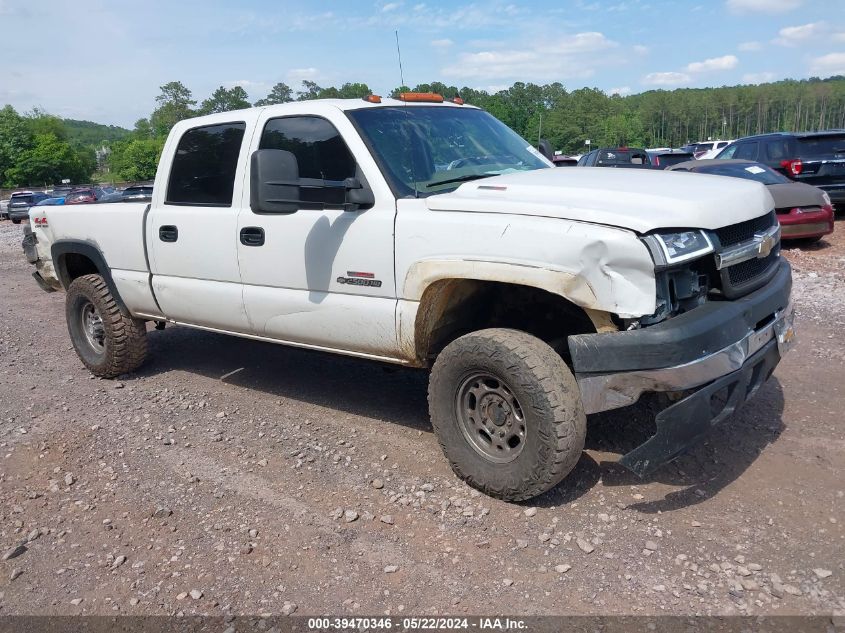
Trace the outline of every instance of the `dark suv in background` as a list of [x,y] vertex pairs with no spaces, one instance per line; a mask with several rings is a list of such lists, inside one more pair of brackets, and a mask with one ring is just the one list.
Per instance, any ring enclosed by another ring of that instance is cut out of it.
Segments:
[[27,192],[21,193],[13,194],[10,200],[8,210],[8,214],[13,223],[18,224],[24,219],[28,219],[30,208],[39,202],[50,197],[49,195],[39,192]]
[[722,151],[716,158],[721,159],[742,159],[760,162],[782,173],[791,179],[818,187],[827,193],[834,204],[845,205],[845,130],[837,129],[817,132],[799,133],[772,133],[746,137],[736,141]]

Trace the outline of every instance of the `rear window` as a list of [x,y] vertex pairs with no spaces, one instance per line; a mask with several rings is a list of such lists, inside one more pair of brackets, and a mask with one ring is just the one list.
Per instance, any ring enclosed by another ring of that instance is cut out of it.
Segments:
[[165,203],[170,204],[208,206],[231,206],[236,172],[241,145],[245,130],[245,122],[236,122],[194,128],[184,133],[179,142],[171,169]]
[[821,136],[797,138],[797,153],[799,157],[810,156],[833,156],[839,154],[845,156],[845,134],[839,135]]
[[10,201],[10,205],[19,205],[21,206],[25,204],[32,204],[34,200],[34,196],[30,195],[23,195],[21,196],[14,196]]
[[599,153],[597,164],[607,165],[620,164],[649,164],[649,160],[640,152],[624,150],[607,150]]
[[695,159],[692,154],[684,153],[674,153],[672,154],[663,154],[657,155],[654,159],[655,164],[662,166],[669,166]]

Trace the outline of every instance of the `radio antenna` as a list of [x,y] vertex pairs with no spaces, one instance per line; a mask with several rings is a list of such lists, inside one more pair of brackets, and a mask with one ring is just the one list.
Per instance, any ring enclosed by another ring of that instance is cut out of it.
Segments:
[[397,52],[400,75],[401,86],[405,86],[403,74],[402,62],[401,57],[401,52],[399,43],[398,30],[395,30],[395,36]]
[[[408,147],[410,151],[409,153],[411,170],[411,176],[414,186],[414,197],[418,199],[419,195],[418,183],[416,175],[415,160],[415,154],[409,142]],[[401,52],[398,34],[398,30],[394,31],[395,36],[400,76],[399,98],[401,99],[401,90],[406,87],[404,80],[401,56]],[[410,120],[407,109],[407,101],[403,99],[404,103],[403,109],[408,121],[408,133],[409,141],[412,143]]]

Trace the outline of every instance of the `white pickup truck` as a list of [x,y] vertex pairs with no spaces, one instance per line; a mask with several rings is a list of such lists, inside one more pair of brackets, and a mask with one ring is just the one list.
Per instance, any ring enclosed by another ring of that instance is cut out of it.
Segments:
[[631,405],[645,392],[667,392],[670,405],[656,417],[656,435],[620,459],[631,470],[644,475],[677,455],[756,392],[773,371],[792,338],[791,269],[780,256],[779,230],[772,198],[761,184],[744,180],[678,173],[590,168],[560,170],[509,128],[482,110],[434,95],[407,93],[396,99],[307,101],[217,114],[180,122],[172,130],[162,153],[151,202],[34,207],[23,247],[43,289],[65,289],[69,336],[82,362],[97,376],[114,377],[137,369],[146,356],[147,323],[170,323],[430,370],[429,402],[432,425],[455,474],[485,493],[507,500],[526,500],[555,486],[573,469],[583,450],[588,414]]

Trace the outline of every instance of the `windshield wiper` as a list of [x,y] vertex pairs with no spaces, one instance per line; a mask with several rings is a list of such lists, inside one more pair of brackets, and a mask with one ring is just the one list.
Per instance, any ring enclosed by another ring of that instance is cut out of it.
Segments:
[[453,183],[470,181],[494,176],[500,174],[469,174],[449,179],[446,179],[429,183],[424,187],[428,188]]

